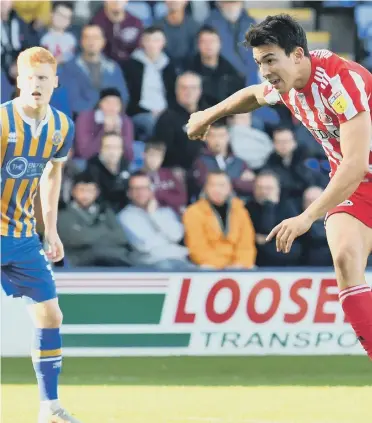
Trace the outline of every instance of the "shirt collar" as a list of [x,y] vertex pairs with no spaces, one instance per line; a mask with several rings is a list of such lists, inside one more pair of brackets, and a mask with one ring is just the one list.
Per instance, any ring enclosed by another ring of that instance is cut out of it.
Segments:
[[20,102],[20,98],[19,97],[15,99],[14,98],[14,102],[16,110],[19,115],[23,121],[31,127],[31,132],[33,137],[37,137],[40,136],[43,126],[48,123],[52,113],[50,105],[47,106],[47,109],[46,114],[42,120],[40,121],[38,126],[36,127],[37,123],[36,119],[33,119],[29,117],[25,114]]

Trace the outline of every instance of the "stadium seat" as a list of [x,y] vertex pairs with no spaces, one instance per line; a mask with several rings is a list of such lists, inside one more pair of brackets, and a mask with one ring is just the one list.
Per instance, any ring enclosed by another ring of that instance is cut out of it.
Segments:
[[288,14],[296,18],[306,31],[313,31],[315,27],[315,11],[311,9],[305,8],[250,8],[247,11],[251,17],[255,19],[258,23],[265,19],[268,15],[272,15],[284,13]]
[[357,26],[358,31],[358,35],[361,40],[364,41],[364,47],[368,54],[368,56],[365,63],[368,67],[372,67],[372,4],[365,3],[367,4],[361,4],[355,7],[355,18]]
[[142,168],[144,163],[144,155],[145,143],[141,141],[133,141],[133,150],[134,156],[133,160],[130,165],[130,171],[133,172]]
[[136,1],[134,2],[128,2],[126,6],[126,10],[133,15],[142,21],[145,27],[150,26],[153,22],[152,12],[151,8],[147,2],[143,1]]
[[310,50],[321,49],[329,49],[330,45],[330,41],[331,37],[329,32],[317,31],[319,32],[307,32],[308,45]]
[[160,2],[158,1],[155,6],[154,8],[154,12],[155,20],[163,18],[167,13],[167,7],[165,3],[164,2]]

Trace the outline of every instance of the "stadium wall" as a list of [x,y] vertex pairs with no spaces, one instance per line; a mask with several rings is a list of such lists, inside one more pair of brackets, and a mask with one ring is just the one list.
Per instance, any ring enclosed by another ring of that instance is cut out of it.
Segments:
[[[298,269],[294,271],[264,270],[240,272],[143,273],[94,271],[56,273],[61,307],[64,313],[64,354],[70,356],[143,356],[200,355],[314,355],[363,354],[362,350],[349,324],[345,322],[343,313],[338,301],[337,288],[334,273],[330,270]],[[31,323],[21,299],[10,299],[1,294],[1,356],[29,356],[31,342]],[[372,272],[368,272],[366,281],[372,286]]]

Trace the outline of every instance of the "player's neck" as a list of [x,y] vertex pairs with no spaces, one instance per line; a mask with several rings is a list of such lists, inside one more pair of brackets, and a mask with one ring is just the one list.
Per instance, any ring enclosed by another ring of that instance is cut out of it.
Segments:
[[304,88],[305,88],[311,77],[312,71],[312,64],[310,59],[305,59],[302,67],[299,71],[299,76],[296,80],[294,87],[296,90],[300,90]]
[[20,99],[20,107],[22,108],[23,112],[28,118],[33,119],[37,121],[41,121],[46,116],[48,105],[44,105],[36,108],[30,106],[24,103]]

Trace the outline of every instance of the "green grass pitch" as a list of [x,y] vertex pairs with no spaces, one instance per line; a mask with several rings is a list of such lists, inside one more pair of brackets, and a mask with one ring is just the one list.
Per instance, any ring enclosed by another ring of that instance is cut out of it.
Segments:
[[[330,357],[319,356],[314,357],[201,357],[139,358],[65,358],[61,380],[60,396],[64,405],[81,419],[83,423],[372,423],[372,363],[365,357],[356,356]],[[31,363],[29,359],[2,358],[2,386],[1,423],[36,423],[38,400]]]

